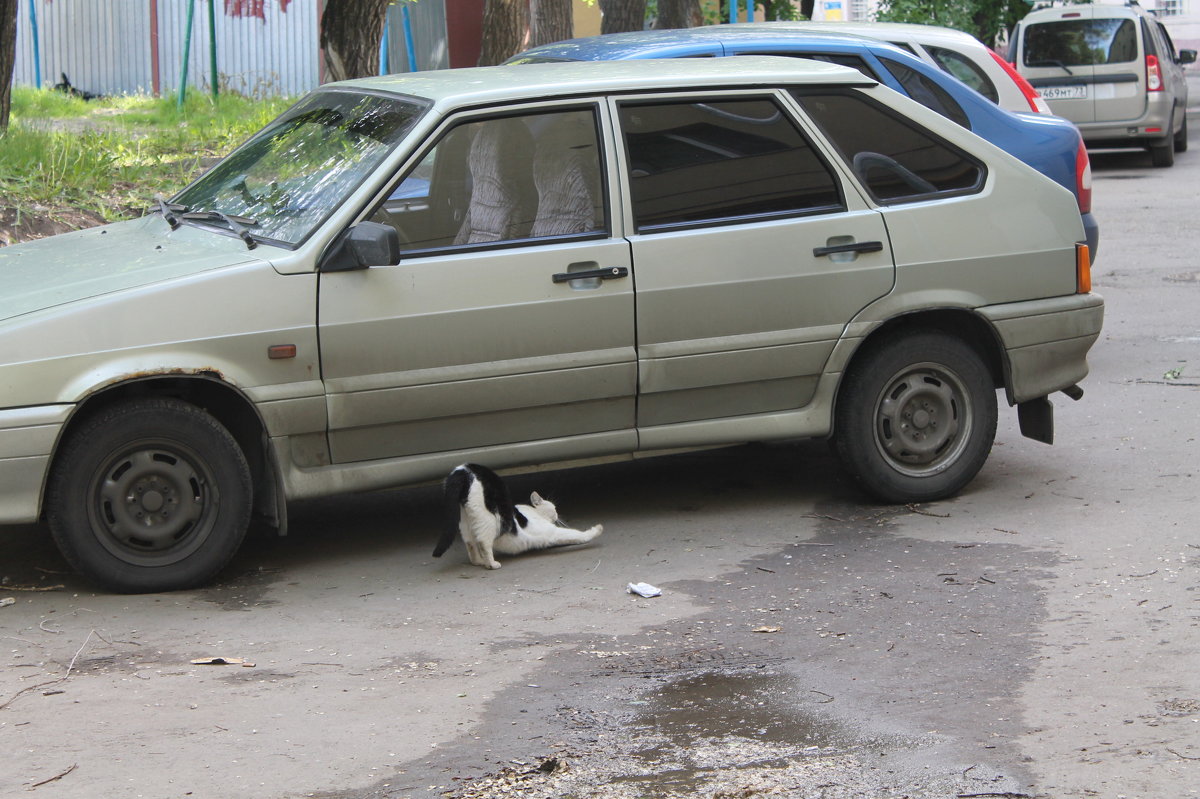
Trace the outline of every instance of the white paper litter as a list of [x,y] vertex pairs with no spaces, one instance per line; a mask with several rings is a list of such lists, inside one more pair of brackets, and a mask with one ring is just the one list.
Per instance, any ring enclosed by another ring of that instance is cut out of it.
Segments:
[[660,596],[662,592],[659,588],[644,582],[642,583],[629,583],[626,589],[627,593],[634,594],[647,598]]

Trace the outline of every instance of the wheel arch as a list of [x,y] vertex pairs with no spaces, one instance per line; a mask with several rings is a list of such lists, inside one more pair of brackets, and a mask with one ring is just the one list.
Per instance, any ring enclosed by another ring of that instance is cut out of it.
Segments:
[[[993,326],[981,316],[966,308],[942,308],[911,312],[895,316],[874,327],[862,340],[850,355],[842,369],[843,374],[850,372],[871,350],[889,337],[917,331],[932,330],[965,340],[981,357],[996,387],[1004,389],[1011,405],[1010,369],[1003,345]],[[841,394],[841,383],[832,401],[836,409]]]
[[189,374],[170,373],[146,375],[125,379],[100,388],[79,402],[60,433],[51,460],[52,470],[64,442],[90,419],[107,409],[125,402],[141,399],[170,398],[185,402],[204,410],[224,426],[237,442],[250,468],[252,481],[254,513],[283,532],[286,525],[285,500],[281,492],[278,467],[273,450],[269,445],[265,423],[254,404],[248,397],[214,371],[198,371]]

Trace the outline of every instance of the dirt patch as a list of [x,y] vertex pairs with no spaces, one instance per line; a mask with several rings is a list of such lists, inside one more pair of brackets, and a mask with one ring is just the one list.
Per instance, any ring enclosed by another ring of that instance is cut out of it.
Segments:
[[0,206],[0,247],[103,224],[107,221],[97,214],[83,210],[66,208],[61,209],[36,208],[31,211],[7,206]]

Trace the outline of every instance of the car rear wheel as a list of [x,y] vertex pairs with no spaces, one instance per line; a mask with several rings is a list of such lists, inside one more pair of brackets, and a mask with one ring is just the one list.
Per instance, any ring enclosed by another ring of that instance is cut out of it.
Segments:
[[195,406],[169,398],[129,402],[104,411],[70,435],[54,465],[47,492],[47,515],[52,535],[66,560],[88,579],[111,591],[134,593],[192,588],[208,581],[230,560],[245,536],[251,512],[252,489],[248,463],[234,438],[216,419]]
[[973,479],[987,458],[994,439],[997,419],[996,392],[990,373],[977,352],[961,340],[937,331],[920,331],[878,344],[858,358],[844,380],[836,409],[834,446],[844,465],[870,493],[885,501],[899,503],[925,502],[954,495]]

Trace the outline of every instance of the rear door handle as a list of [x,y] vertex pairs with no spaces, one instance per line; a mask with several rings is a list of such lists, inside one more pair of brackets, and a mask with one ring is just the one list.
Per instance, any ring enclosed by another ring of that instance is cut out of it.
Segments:
[[813,253],[814,257],[820,257],[843,253],[866,253],[883,251],[883,244],[879,241],[865,241],[814,248]]
[[561,283],[584,279],[599,279],[603,280],[627,277],[629,273],[628,267],[607,267],[573,272],[557,273],[552,276],[553,283]]

